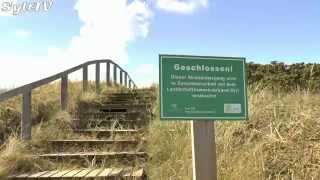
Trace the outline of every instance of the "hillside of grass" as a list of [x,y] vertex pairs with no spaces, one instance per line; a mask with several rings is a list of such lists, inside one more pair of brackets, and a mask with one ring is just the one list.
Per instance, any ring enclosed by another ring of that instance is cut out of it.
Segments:
[[[297,91],[289,93],[275,93],[265,89],[259,89],[254,87],[249,89],[249,111],[250,117],[248,121],[217,121],[215,124],[218,161],[218,180],[231,180],[294,179],[320,179],[320,94],[313,94],[306,91]],[[150,127],[150,133],[147,139],[149,140],[149,153],[150,157],[149,168],[150,178],[167,180],[170,179],[175,179],[183,180],[192,179],[192,158],[190,122],[172,121],[166,122],[160,121],[157,116]],[[159,112],[159,107],[154,110]]]
[[[219,180],[293,179],[320,179],[320,95],[306,91],[296,91],[288,93],[270,91],[257,86],[249,88],[249,111],[250,117],[248,121],[219,121],[215,123],[218,161]],[[3,143],[0,149],[0,178],[7,174],[21,172],[27,172],[31,170],[38,171],[45,169],[54,169],[58,167],[68,167],[68,163],[58,165],[46,160],[37,159],[31,156],[34,152],[48,152],[51,147],[45,145],[46,140],[56,138],[68,138],[75,135],[70,132],[72,115],[79,105],[102,102],[107,96],[107,92],[97,96],[92,92],[80,94],[81,84],[75,83],[70,86],[69,93],[73,93],[71,98],[68,112],[59,112],[59,84],[52,84],[37,90],[33,95],[33,117],[35,124],[33,128],[33,140],[28,142],[20,142],[18,135],[21,109],[20,98],[14,98],[0,104],[0,133],[4,134]],[[159,105],[157,100],[154,109],[154,119],[151,123],[146,138],[148,145],[147,150],[149,154],[148,171],[149,179],[162,180],[185,180],[192,179],[192,162],[190,121],[172,121],[166,122],[160,121],[158,115]]]

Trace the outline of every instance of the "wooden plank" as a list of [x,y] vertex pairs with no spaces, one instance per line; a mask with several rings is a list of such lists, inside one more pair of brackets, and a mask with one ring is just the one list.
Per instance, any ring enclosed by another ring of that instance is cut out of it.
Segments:
[[56,143],[104,143],[108,144],[117,143],[127,143],[125,144],[139,143],[139,141],[137,140],[80,140],[76,139],[74,140],[50,140],[47,142]]
[[84,156],[118,156],[129,155],[143,156],[148,154],[145,152],[82,152],[80,153],[56,153],[46,154],[38,155],[38,157],[67,157]]
[[83,91],[87,91],[88,89],[88,65],[84,65],[83,68]]
[[32,121],[31,116],[31,90],[29,90],[25,92],[23,94],[22,113],[21,126],[21,139],[24,140],[30,140],[31,138]]
[[193,180],[217,180],[216,149],[215,142],[214,121],[192,121],[191,124],[192,137],[193,167]]
[[111,168],[106,168],[108,169],[104,169],[98,176],[99,177],[108,177],[112,170]]
[[76,169],[74,170],[73,170],[62,176],[62,177],[71,178],[69,177],[74,177],[74,176],[84,170],[82,169]]
[[134,171],[132,174],[132,177],[142,177],[145,173],[144,169],[142,167],[141,169],[135,170]]
[[50,171],[47,173],[40,176],[42,178],[43,177],[44,178],[49,177],[59,172],[60,171],[56,170],[54,171]]
[[126,71],[124,77],[125,77],[124,80],[125,83],[124,84],[126,88],[128,84],[128,73]]
[[106,64],[106,80],[108,85],[110,85],[110,64],[108,61]]
[[139,130],[135,129],[78,129],[74,131],[79,132],[126,132],[130,133],[135,132],[139,132]]
[[69,172],[73,170],[74,169],[69,169],[71,170],[64,170],[57,172],[59,173],[54,174],[51,176],[49,177],[52,178],[57,178],[61,177]]
[[133,172],[133,168],[131,167],[128,167],[124,168],[122,172],[122,176],[126,178],[131,177],[132,177]]
[[86,177],[96,177],[101,173],[103,169],[96,169],[92,171],[85,176]]
[[121,172],[122,172],[123,168],[113,168],[111,172],[110,172],[108,177],[119,177]]
[[15,178],[25,178],[29,176],[30,174],[31,173],[27,173],[23,174],[15,176]]
[[64,71],[56,74],[52,76],[42,79],[26,85],[16,88],[0,94],[0,102],[13,97],[19,95],[23,93],[27,90],[33,89],[49,83],[61,78],[62,76],[67,75],[81,69],[82,68],[86,67],[89,65],[97,63],[107,63],[114,64],[114,66],[118,66],[119,69],[123,71],[125,71],[123,69],[114,62],[110,60],[96,60],[94,61],[90,61],[79,65]]
[[113,82],[115,86],[117,83],[117,65],[114,64],[113,75],[113,80],[114,78]]
[[96,88],[96,92],[99,93],[100,93],[100,63],[96,63],[96,74],[95,72],[96,75],[95,80]]
[[67,110],[68,100],[68,75],[64,75],[61,79],[61,96],[60,100],[61,102],[61,108],[63,111]]
[[43,171],[45,172],[40,172],[33,174],[27,177],[30,178],[36,178],[41,177],[41,176],[46,174],[50,172],[48,171]]
[[84,169],[84,170],[74,176],[76,178],[80,177],[84,177],[92,171],[94,169]]
[[120,70],[119,74],[120,72],[120,85],[123,85],[123,71]]

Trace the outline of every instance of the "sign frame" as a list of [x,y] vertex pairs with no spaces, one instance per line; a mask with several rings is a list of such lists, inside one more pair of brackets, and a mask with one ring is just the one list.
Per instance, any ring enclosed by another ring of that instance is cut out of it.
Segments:
[[[160,119],[163,120],[209,120],[213,121],[220,120],[248,120],[248,105],[247,86],[247,81],[246,62],[246,58],[242,57],[237,57],[215,56],[209,56],[187,55],[179,55],[163,54],[159,54],[159,84],[160,106]],[[174,117],[166,116],[164,115],[163,106],[164,106],[163,99],[163,80],[162,76],[163,72],[163,60],[164,58],[168,58],[181,59],[179,60],[186,59],[190,59],[199,60],[197,59],[206,60],[204,59],[210,60],[214,59],[220,61],[242,61],[243,77],[243,89],[244,103],[243,101],[244,107],[244,116],[234,117],[236,116],[230,117],[225,116],[223,117],[197,117],[193,116],[187,117],[188,116],[182,117]]]

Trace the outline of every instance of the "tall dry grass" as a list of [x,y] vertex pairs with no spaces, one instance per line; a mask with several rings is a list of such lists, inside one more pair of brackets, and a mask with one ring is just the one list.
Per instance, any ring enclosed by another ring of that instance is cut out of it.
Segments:
[[[249,91],[249,111],[250,117],[248,121],[219,121],[215,123],[218,160],[218,180],[245,180],[276,179],[320,179],[320,94],[312,94],[307,91],[298,91],[290,93],[276,93],[266,90],[262,90],[257,87],[251,87]],[[188,179],[192,179],[190,123],[177,121],[161,122],[157,116],[150,127],[150,133],[148,137],[149,144],[148,149],[150,155],[149,170],[151,179],[159,179],[163,180],[174,179],[184,180]]]

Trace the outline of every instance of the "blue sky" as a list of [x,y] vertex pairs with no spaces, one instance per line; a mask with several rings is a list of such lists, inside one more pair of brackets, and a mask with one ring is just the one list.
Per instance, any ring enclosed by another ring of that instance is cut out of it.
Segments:
[[[132,0],[112,0],[105,2],[97,0],[88,1],[82,0],[53,0],[53,6],[46,12],[25,12],[17,16],[0,15],[1,38],[0,45],[0,87],[21,85],[62,70],[58,68],[66,68],[97,57],[113,58],[128,70],[139,84],[146,84],[157,81],[158,59],[158,54],[187,54],[217,56],[237,56],[246,57],[248,61],[253,61],[257,63],[267,63],[273,60],[283,61],[287,63],[302,62],[320,62],[320,1],[316,0],[301,1],[297,0],[267,0],[263,1],[249,0],[152,0],[148,1]],[[20,66],[29,62],[43,70],[38,75],[34,69],[21,68],[20,71],[31,76],[25,76],[23,80],[17,76],[9,80],[4,74],[14,73],[13,66]],[[14,3],[22,3],[27,1],[18,0]],[[35,0],[28,0],[28,2],[38,2]],[[0,0],[0,4],[8,1]],[[8,64],[12,69],[7,69]],[[84,31],[83,35],[79,31]],[[67,59],[77,59],[72,61]]]

